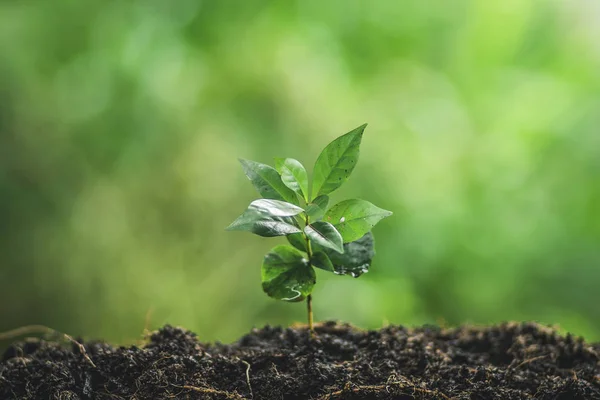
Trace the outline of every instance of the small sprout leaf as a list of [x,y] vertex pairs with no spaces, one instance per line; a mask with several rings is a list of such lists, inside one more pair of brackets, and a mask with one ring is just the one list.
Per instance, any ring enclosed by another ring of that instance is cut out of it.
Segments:
[[321,220],[325,212],[325,210],[316,205],[311,203],[306,208],[306,212],[311,222],[312,221],[317,221]]
[[342,237],[335,227],[328,222],[322,221],[317,221],[304,227],[304,232],[309,238],[313,242],[323,247],[335,250],[341,253],[344,251]]
[[300,232],[298,233],[293,233],[286,236],[288,240],[289,243],[297,249],[303,251],[303,252],[307,252],[307,244],[305,238],[305,236]]
[[370,231],[358,240],[344,244],[344,253],[342,254],[326,249],[324,250],[329,257],[333,265],[335,274],[345,274],[350,275],[356,278],[362,274],[368,272],[372,259],[375,255],[374,246],[374,239]]
[[348,178],[356,165],[359,155],[359,149],[366,124],[357,128],[336,139],[326,146],[319,156],[315,164],[313,174],[312,196],[318,196],[328,194],[340,187]]
[[264,258],[261,271],[263,289],[269,296],[280,300],[289,301],[302,301],[311,293],[316,281],[316,275],[314,270],[301,252],[291,246],[281,245],[272,249]]
[[294,191],[287,187],[283,182],[278,172],[273,168],[265,164],[249,160],[239,159],[240,162],[246,175],[253,185],[263,198],[270,199],[279,200],[298,205],[299,204],[297,196]]
[[315,267],[331,272],[335,272],[334,266],[328,255],[323,251],[316,251],[312,256],[311,260],[311,264]]
[[325,195],[320,195],[311,202],[311,204],[314,204],[321,208],[321,209],[326,210],[329,203],[329,196]]
[[263,237],[267,237],[282,236],[291,234],[301,232],[297,225],[296,221],[291,217],[286,217],[274,216],[257,208],[250,205],[247,210],[230,225],[225,229],[231,231],[249,231]]
[[304,166],[297,160],[290,158],[283,159],[279,158],[275,158],[276,168],[279,173],[284,184],[299,195],[306,201],[308,201],[308,175]]
[[249,207],[259,212],[271,215],[271,216],[280,217],[294,216],[299,214],[303,212],[303,209],[293,204],[278,200],[266,199],[260,199],[252,202]]
[[329,197],[327,195],[323,195],[318,197],[306,207],[306,211],[311,221],[316,221],[321,220],[324,214],[327,207],[329,201]]
[[282,171],[282,168],[285,161],[285,158],[277,157],[274,158],[275,164],[275,168],[280,175],[281,175]]
[[382,209],[365,200],[355,199],[349,199],[341,202],[331,207],[324,215],[323,220],[332,223],[340,233],[345,243],[356,241],[362,237],[368,232],[382,219],[391,215],[392,212]]

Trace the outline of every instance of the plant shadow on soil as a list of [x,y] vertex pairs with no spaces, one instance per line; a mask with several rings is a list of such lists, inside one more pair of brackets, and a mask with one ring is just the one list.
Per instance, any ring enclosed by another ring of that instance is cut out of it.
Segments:
[[70,346],[40,339],[30,339],[12,344],[5,352],[0,363],[0,399],[53,399],[68,400],[103,399],[448,399],[600,399],[600,343],[591,344],[570,335],[562,336],[552,329],[535,323],[508,323],[487,327],[464,327],[445,329],[434,327],[408,328],[392,326],[373,331],[363,331],[349,325],[327,322],[316,325],[316,333],[312,340],[305,327],[284,328],[267,326],[252,331],[233,344],[205,344],[198,341],[193,333],[168,325],[153,333],[144,347],[115,347],[102,342],[86,342],[84,352],[75,342]]

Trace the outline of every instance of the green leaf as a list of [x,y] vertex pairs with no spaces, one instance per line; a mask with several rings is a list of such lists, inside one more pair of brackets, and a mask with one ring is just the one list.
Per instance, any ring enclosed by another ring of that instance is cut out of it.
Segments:
[[296,223],[292,217],[276,216],[270,214],[262,209],[251,204],[244,213],[225,229],[231,231],[249,231],[263,237],[268,237],[281,236],[301,232]]
[[316,275],[314,270],[301,252],[290,246],[285,245],[275,246],[265,257],[261,269],[263,290],[271,297],[281,300],[290,301],[300,301],[304,299],[311,293],[316,281]]
[[280,175],[281,175],[282,171],[282,168],[285,161],[285,158],[277,157],[274,158],[275,164],[275,168]]
[[305,227],[304,231],[311,241],[323,247],[333,249],[339,252],[344,252],[342,237],[333,225],[327,222],[321,221],[317,221]]
[[341,186],[349,177],[358,160],[359,154],[359,149],[366,123],[342,136],[339,137],[326,146],[319,156],[315,164],[313,174],[312,196],[316,197],[330,193]]
[[316,221],[320,220],[323,216],[327,207],[330,198],[326,195],[321,195],[311,202],[306,208],[306,212],[309,217],[310,221]]
[[295,233],[287,235],[288,242],[293,246],[299,250],[304,251],[302,252],[307,252],[307,245],[306,240],[304,235],[301,231],[300,233]]
[[263,198],[270,199],[280,200],[297,205],[299,204],[299,202],[296,194],[284,184],[278,172],[273,168],[265,164],[249,160],[239,159],[245,174]]
[[297,160],[290,158],[283,159],[279,158],[275,158],[276,168],[279,173],[284,184],[289,188],[304,198],[304,200],[308,202],[308,175],[304,166]]
[[249,208],[255,209],[256,211],[278,217],[295,216],[305,211],[302,208],[290,203],[278,200],[266,199],[261,199],[253,201],[250,205]]
[[347,274],[356,278],[362,274],[368,272],[370,265],[375,254],[374,247],[374,238],[371,232],[369,232],[358,240],[344,244],[344,253],[342,254],[336,252],[325,248],[324,251],[328,256],[333,264],[335,274]]
[[311,264],[315,267],[328,271],[333,272],[335,271],[332,262],[328,256],[324,251],[318,251],[313,254],[311,260]]
[[311,204],[314,204],[323,209],[326,210],[330,199],[329,200],[329,196],[325,195],[320,195],[311,202]]
[[314,204],[309,204],[306,208],[306,212],[309,218],[309,220],[313,222],[321,220],[325,212],[325,210]]
[[392,212],[382,209],[365,200],[355,199],[351,199],[340,202],[329,209],[325,214],[323,220],[331,223],[340,233],[345,243],[354,241],[359,239],[368,232],[382,219],[391,215]]

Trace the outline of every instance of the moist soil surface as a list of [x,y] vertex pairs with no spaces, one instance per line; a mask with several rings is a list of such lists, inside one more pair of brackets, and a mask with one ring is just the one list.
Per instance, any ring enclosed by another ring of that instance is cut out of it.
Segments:
[[341,323],[328,322],[318,325],[312,339],[305,327],[282,328],[269,326],[252,331],[233,344],[207,344],[197,340],[194,334],[183,329],[166,326],[153,333],[143,347],[116,347],[100,342],[85,342],[82,346],[35,339],[30,339],[12,344],[4,354],[0,364],[0,399],[55,399],[65,400],[88,399],[451,399],[600,399],[600,343],[590,344],[570,335],[563,336],[550,328],[533,323],[508,323],[487,327],[463,327],[448,329],[434,327],[408,328],[392,326],[367,332]]

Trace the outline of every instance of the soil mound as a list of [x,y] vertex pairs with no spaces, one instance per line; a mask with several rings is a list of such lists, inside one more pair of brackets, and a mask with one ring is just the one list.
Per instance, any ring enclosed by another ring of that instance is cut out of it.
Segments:
[[0,362],[0,399],[58,399],[62,400],[107,399],[432,399],[570,399],[600,399],[600,344],[590,344],[570,335],[562,336],[552,329],[535,323],[507,323],[495,326],[442,329],[435,327],[408,328],[392,326],[372,331],[363,331],[348,325],[329,322],[317,325],[315,337],[311,338],[305,327],[284,328],[267,326],[252,331],[231,345],[200,343],[192,332],[168,326],[153,333],[144,347],[116,347],[100,342],[84,342],[86,356],[77,345],[70,346],[39,339],[16,342],[8,348]]

